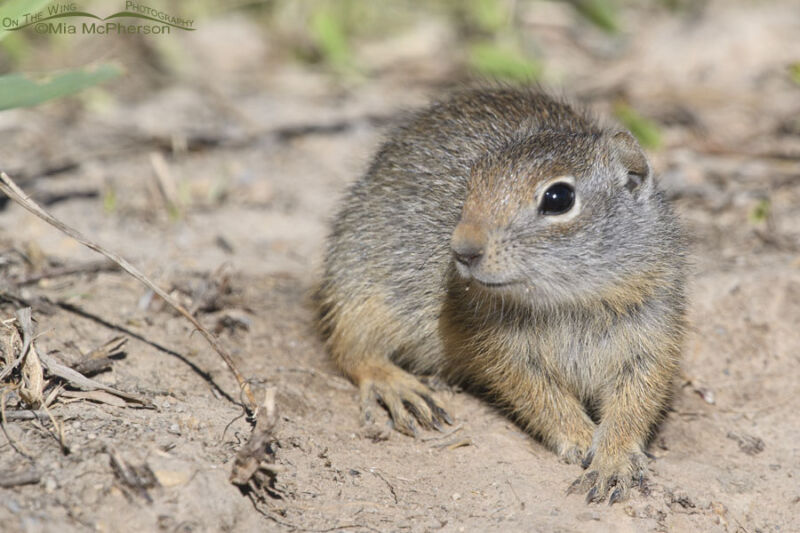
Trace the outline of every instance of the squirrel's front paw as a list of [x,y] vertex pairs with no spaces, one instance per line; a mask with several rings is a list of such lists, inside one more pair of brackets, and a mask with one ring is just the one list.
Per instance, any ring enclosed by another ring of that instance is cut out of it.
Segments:
[[559,450],[558,455],[561,460],[562,461],[567,464],[577,464],[582,463],[586,455],[587,448],[580,445],[573,445]]
[[441,406],[440,402],[434,393],[413,376],[396,367],[388,366],[363,369],[359,372],[360,384],[362,422],[371,424],[374,420],[373,408],[377,401],[384,406],[392,419],[395,429],[410,436],[416,436],[417,432],[415,420],[425,428],[441,430],[443,423],[451,424],[452,420],[448,414]]
[[583,464],[589,456],[593,430],[595,429],[590,425],[586,423],[584,428],[577,427],[573,433],[572,437],[557,445],[557,452],[560,460],[568,464]]
[[569,494],[586,492],[586,503],[601,503],[609,496],[609,505],[628,499],[631,487],[643,485],[647,467],[647,458],[644,453],[638,451],[630,454],[614,457],[607,454],[595,454],[591,452],[585,457],[582,465],[587,471],[572,483],[567,492]]

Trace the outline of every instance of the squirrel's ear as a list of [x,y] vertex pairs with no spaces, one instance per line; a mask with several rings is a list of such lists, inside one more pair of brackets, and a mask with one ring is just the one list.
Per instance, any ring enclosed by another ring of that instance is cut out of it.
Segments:
[[644,185],[648,185],[651,180],[651,171],[650,166],[644,153],[636,139],[629,133],[625,131],[621,131],[614,134],[612,138],[612,144],[619,161],[624,165],[627,170],[627,175],[625,179],[624,185],[629,191],[634,192]]

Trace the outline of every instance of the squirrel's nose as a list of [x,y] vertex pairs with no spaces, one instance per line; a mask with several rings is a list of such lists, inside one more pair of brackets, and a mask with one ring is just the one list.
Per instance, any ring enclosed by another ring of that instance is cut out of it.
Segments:
[[452,236],[451,243],[451,247],[456,261],[468,268],[473,268],[479,263],[485,252],[486,240],[486,233],[478,225],[462,222],[456,228]]
[[468,246],[462,248],[453,250],[456,261],[465,266],[471,268],[477,265],[483,255],[483,251],[481,248]]

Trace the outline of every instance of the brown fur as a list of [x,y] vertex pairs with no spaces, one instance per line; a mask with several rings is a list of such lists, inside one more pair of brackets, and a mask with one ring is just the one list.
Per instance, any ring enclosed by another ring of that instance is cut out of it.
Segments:
[[[644,450],[652,430],[667,406],[671,385],[678,368],[683,330],[684,243],[675,219],[654,182],[646,159],[635,140],[625,132],[607,131],[566,104],[535,91],[506,88],[464,90],[407,119],[387,137],[365,177],[353,185],[335,221],[319,291],[320,321],[334,363],[360,387],[364,417],[371,418],[371,406],[377,398],[387,408],[398,430],[415,435],[415,421],[428,428],[450,421],[435,395],[411,373],[430,373],[481,390],[569,463],[582,462],[587,471],[571,488],[588,492],[587,501],[622,500],[647,469]],[[545,190],[561,181],[575,190],[575,205],[564,214],[545,214],[540,206]]]

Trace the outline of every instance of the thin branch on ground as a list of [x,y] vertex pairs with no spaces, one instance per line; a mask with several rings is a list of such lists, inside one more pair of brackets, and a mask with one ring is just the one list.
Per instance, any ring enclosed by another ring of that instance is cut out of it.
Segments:
[[19,286],[30,285],[46,279],[52,279],[76,274],[108,272],[120,269],[116,264],[106,261],[92,261],[86,263],[55,268],[33,275],[28,276],[11,281],[14,285]]
[[6,472],[0,473],[0,488],[11,488],[23,485],[34,484],[40,483],[41,475],[34,469],[30,469],[25,471],[14,473],[10,473]]
[[154,292],[189,321],[205,338],[212,347],[224,361],[234,376],[245,395],[246,400],[244,407],[249,413],[254,414],[257,409],[256,401],[248,383],[236,366],[231,357],[212,333],[202,326],[194,316],[164,290],[159,287],[125,259],[109,251],[85,237],[78,231],[66,225],[48,213],[29,197],[4,171],[0,176],[0,190],[11,199],[30,212],[87,247],[99,253],[120,266],[124,270]]
[[241,405],[236,400],[223,390],[221,386],[216,382],[211,374],[197,366],[194,362],[182,354],[122,325],[114,323],[100,316],[93,314],[74,304],[61,300],[53,302],[46,300],[46,302],[75,315],[94,322],[111,330],[121,332],[162,352],[178,359],[189,367],[192,371],[198,375],[210,385],[210,391],[218,398],[223,398],[235,405]]

